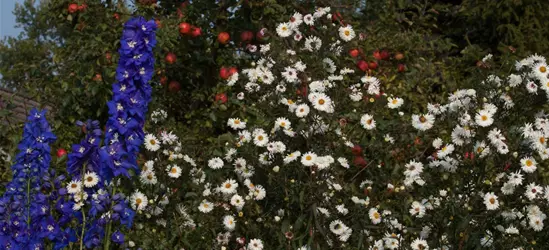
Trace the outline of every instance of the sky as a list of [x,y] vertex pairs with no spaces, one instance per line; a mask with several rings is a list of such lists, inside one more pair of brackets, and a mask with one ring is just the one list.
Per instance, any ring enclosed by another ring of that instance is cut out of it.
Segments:
[[12,12],[15,7],[15,3],[23,3],[24,0],[0,0],[0,40],[7,36],[17,36],[22,30],[14,27],[16,23],[15,22],[15,17]]

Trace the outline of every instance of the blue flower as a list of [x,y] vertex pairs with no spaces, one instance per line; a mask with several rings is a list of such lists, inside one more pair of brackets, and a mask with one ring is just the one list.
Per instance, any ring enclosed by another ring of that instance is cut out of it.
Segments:
[[118,244],[123,244],[124,242],[124,234],[123,234],[119,231],[115,231],[112,235],[111,240],[112,238],[112,241]]

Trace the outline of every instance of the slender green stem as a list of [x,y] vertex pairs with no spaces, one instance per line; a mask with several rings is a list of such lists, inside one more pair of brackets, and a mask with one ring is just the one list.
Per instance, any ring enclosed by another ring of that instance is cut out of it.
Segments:
[[[107,229],[106,233],[105,238],[104,250],[109,250],[110,244],[110,237],[112,226],[112,221],[109,217],[109,223],[108,221]],[[114,186],[113,187],[111,195],[111,200],[112,198],[116,192],[116,186]],[[109,212],[111,211],[113,206],[112,202],[111,201],[111,206],[109,210]],[[113,179],[113,185],[114,185],[115,181]]]
[[82,229],[80,243],[80,250],[81,250],[85,249],[83,247],[84,235],[85,233],[86,219],[84,208],[82,208],[83,221],[82,225]]

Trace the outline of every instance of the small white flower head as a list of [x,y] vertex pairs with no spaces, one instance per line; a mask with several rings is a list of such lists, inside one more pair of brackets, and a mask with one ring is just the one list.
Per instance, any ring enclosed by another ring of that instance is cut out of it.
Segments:
[[247,250],[263,250],[264,246],[262,241],[259,239],[251,239],[247,246]]
[[306,104],[300,104],[296,106],[295,113],[297,117],[301,118],[305,117],[309,114],[310,110],[309,106]]
[[276,30],[277,34],[281,37],[287,37],[291,35],[292,35],[293,31],[290,23],[281,23],[277,26]]
[[498,198],[493,192],[489,192],[484,195],[484,203],[486,207],[487,210],[495,210],[499,208],[499,203]]
[[146,185],[153,185],[157,183],[157,178],[154,172],[152,171],[142,171],[140,175],[140,179],[141,183],[145,184]]
[[180,167],[174,164],[175,165],[168,165],[166,170],[168,174],[169,177],[177,179],[178,178],[181,176],[182,170]]
[[156,137],[155,135],[151,134],[147,134],[144,139],[144,143],[147,150],[154,152],[160,149],[160,142]]
[[476,114],[475,119],[476,124],[482,127],[487,127],[493,124],[494,121],[492,115],[493,114],[488,111],[484,110],[481,110]]
[[370,130],[375,129],[376,125],[376,123],[372,116],[368,114],[364,114],[361,118],[360,122],[363,128]]
[[222,183],[218,190],[222,193],[225,194],[232,194],[236,193],[238,187],[238,183],[235,180],[231,179],[227,179],[226,181]]
[[241,210],[243,207],[245,203],[244,199],[240,195],[236,194],[232,196],[230,201],[231,205],[235,206],[238,210]]
[[143,210],[147,207],[148,203],[148,199],[147,198],[144,194],[137,190],[132,194],[130,199],[131,203],[131,207],[135,210]]
[[339,31],[339,35],[342,40],[347,42],[352,40],[352,39],[356,37],[356,33],[355,32],[350,25],[348,25],[344,27],[340,27],[338,31]]
[[198,208],[200,212],[204,213],[208,213],[212,211],[214,208],[214,204],[206,200],[203,200],[200,204]]
[[388,108],[393,109],[399,108],[399,107],[403,105],[404,101],[402,98],[396,97],[389,97],[388,100],[388,105],[387,103]]
[[373,224],[379,224],[382,220],[381,214],[380,214],[376,208],[371,208],[369,211],[369,217]]
[[223,167],[224,163],[222,159],[218,157],[217,157],[210,159],[208,162],[208,166],[213,169],[219,169]]
[[423,240],[424,239],[416,238],[411,244],[411,248],[414,250],[429,250],[429,245],[428,247],[427,241]]
[[243,121],[238,118],[229,118],[227,124],[230,127],[235,130],[241,129],[245,129],[246,127],[246,122]]
[[421,131],[425,131],[430,129],[432,128],[434,124],[435,118],[433,115],[429,114],[426,114],[422,115],[412,115],[412,123],[413,127]]
[[94,172],[87,172],[84,176],[83,183],[84,181],[84,186],[88,188],[91,188],[95,186],[99,183],[100,180],[98,175]]
[[82,184],[80,181],[76,180],[73,180],[69,183],[68,183],[66,188],[68,193],[71,194],[75,194],[81,191],[82,189]]
[[537,165],[536,161],[531,157],[524,157],[526,158],[522,158],[520,162],[521,162],[521,168],[524,172],[528,173],[532,173],[536,171],[537,167],[536,165]]
[[307,152],[301,156],[301,163],[305,166],[311,166],[315,165],[317,159],[317,155],[315,153],[311,152]]
[[236,221],[234,217],[230,215],[227,215],[223,217],[223,224],[226,230],[231,231],[233,231],[235,229],[236,225]]

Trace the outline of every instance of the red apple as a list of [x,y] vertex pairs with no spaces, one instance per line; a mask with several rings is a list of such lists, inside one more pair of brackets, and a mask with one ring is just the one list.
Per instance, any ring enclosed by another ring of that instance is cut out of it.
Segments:
[[230,39],[230,35],[226,32],[221,32],[220,34],[219,32],[217,39],[220,44],[226,44],[228,43]]
[[229,77],[236,73],[238,73],[238,69],[235,67],[230,67],[229,70]]
[[166,83],[168,78],[165,76],[161,76],[160,79],[160,83],[163,87]]
[[113,16],[114,19],[119,20],[120,19],[120,15],[118,13],[114,13]]
[[226,67],[222,67],[219,72],[220,77],[223,79],[228,79],[230,75],[229,74],[229,69],[225,68]]
[[74,3],[70,3],[72,4],[69,4],[68,8],[68,12],[72,14],[73,13],[77,12],[79,7],[78,4]]
[[359,54],[359,50],[355,49],[351,49],[349,52],[349,55],[352,57],[357,57]]
[[180,86],[179,82],[175,81],[171,80],[168,86],[169,91],[175,93],[179,92],[180,88]]
[[228,99],[225,93],[218,93],[217,95],[216,93],[215,100],[216,102],[220,102],[222,104],[226,103]]
[[67,151],[65,149],[61,148],[57,150],[57,157],[60,158],[67,154]]
[[168,64],[172,64],[176,62],[177,58],[175,54],[171,52],[170,52],[166,55],[165,60]]
[[80,5],[79,4],[78,9],[80,11],[85,11],[87,8],[88,7],[87,4],[84,3]]
[[351,148],[353,155],[358,156],[360,156],[362,153],[362,147],[361,149],[360,145],[354,145],[352,149]]
[[362,60],[357,63],[358,68],[359,68],[363,71],[367,71],[368,69],[368,63]]
[[384,61],[385,60],[389,59],[390,55],[388,51],[387,50],[383,50],[381,53],[381,57]]
[[342,17],[341,13],[340,12],[336,12],[332,14],[332,20],[334,21],[343,20]]
[[240,36],[242,42],[248,42],[252,40],[254,35],[253,36],[253,32],[249,31],[243,31]]
[[377,60],[382,60],[382,58],[381,54],[379,50],[377,50],[373,52],[373,57]]
[[101,81],[102,79],[102,75],[98,73],[96,74],[95,75],[92,80],[97,81]]
[[378,66],[377,62],[373,61],[369,62],[368,65],[369,69],[375,70],[375,68],[376,70]]
[[406,71],[406,67],[405,64],[398,64],[397,69],[398,67],[398,72],[402,72]]
[[193,36],[191,37],[196,37],[201,36],[201,28],[197,27],[193,27],[191,35]]
[[364,158],[360,156],[356,156],[353,161],[354,165],[358,167],[364,167],[368,164],[367,163]]
[[191,30],[191,25],[188,23],[184,22],[179,24],[179,32],[182,34],[188,34]]

